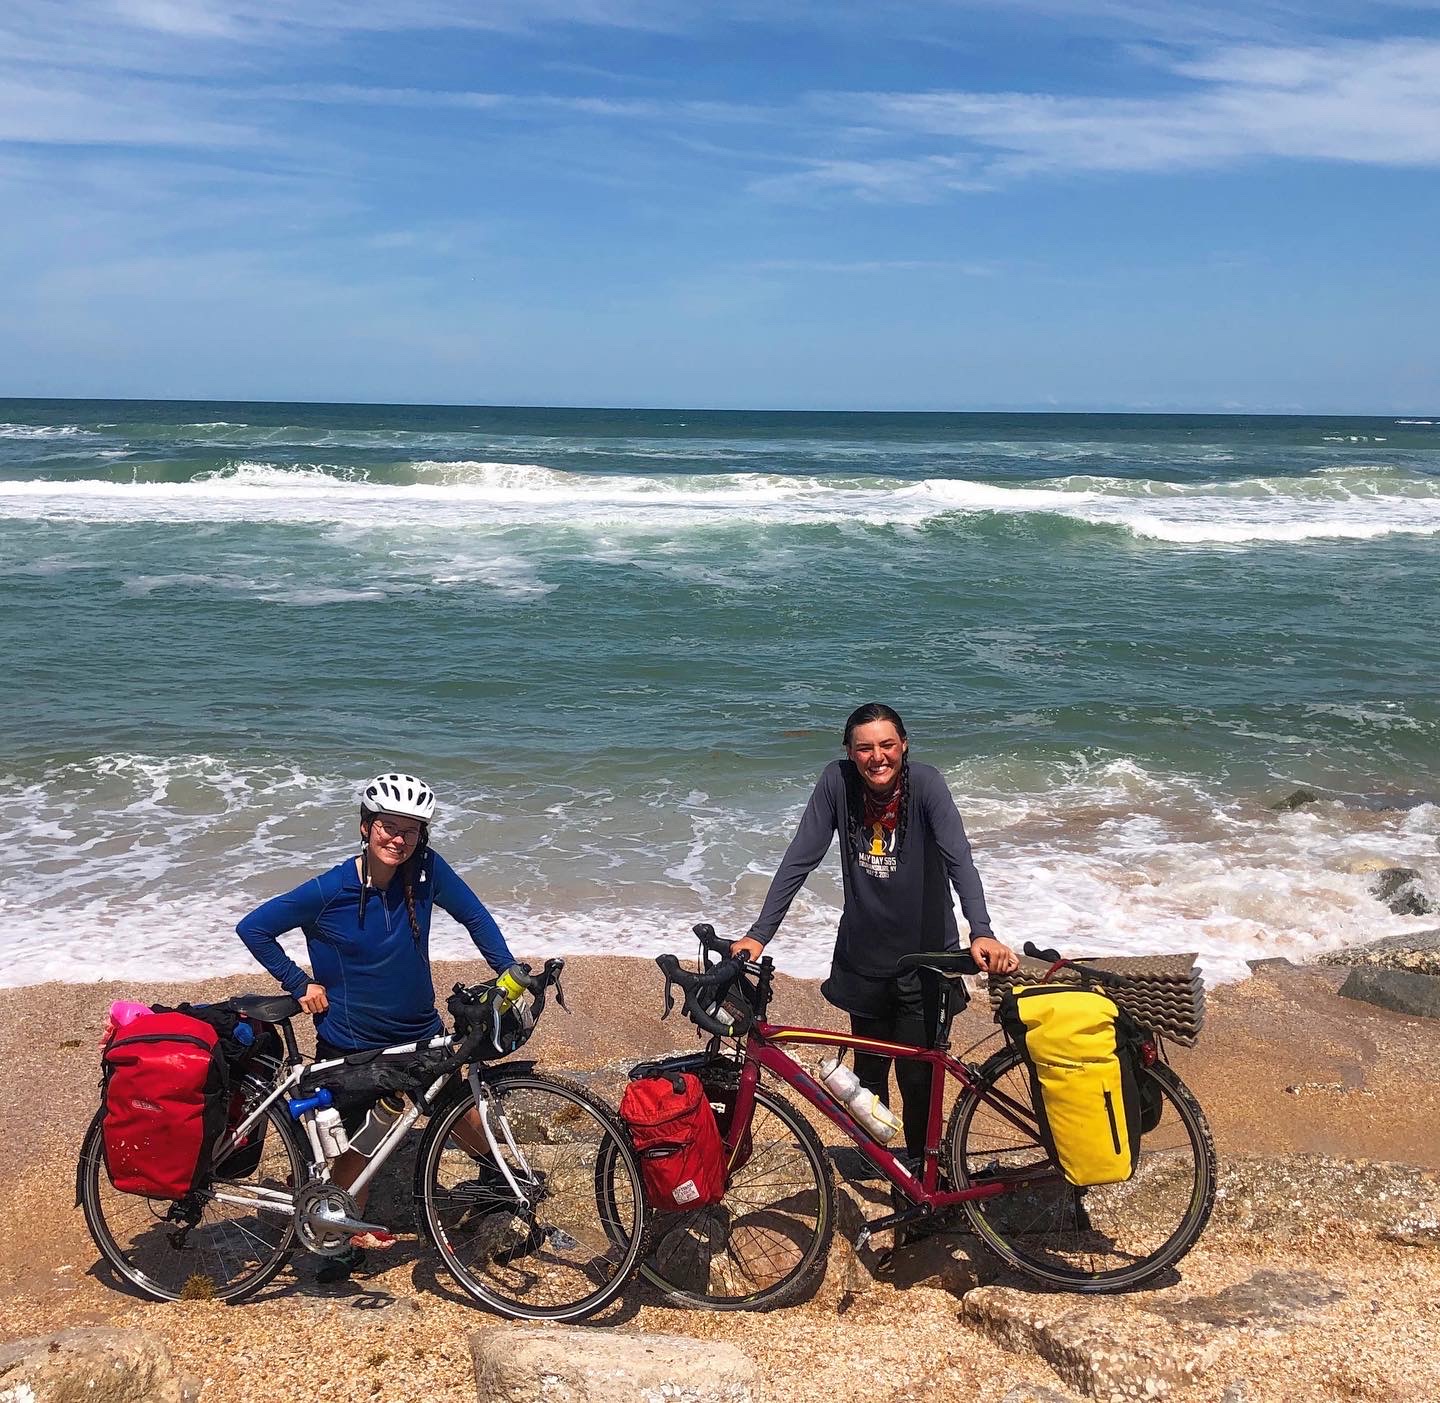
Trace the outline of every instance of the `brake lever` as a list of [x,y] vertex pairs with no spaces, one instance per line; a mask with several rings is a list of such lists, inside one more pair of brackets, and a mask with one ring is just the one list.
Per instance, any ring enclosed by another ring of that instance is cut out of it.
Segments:
[[675,1000],[672,991],[672,980],[667,976],[664,987],[664,1003],[661,1021],[665,1021],[674,1012]]

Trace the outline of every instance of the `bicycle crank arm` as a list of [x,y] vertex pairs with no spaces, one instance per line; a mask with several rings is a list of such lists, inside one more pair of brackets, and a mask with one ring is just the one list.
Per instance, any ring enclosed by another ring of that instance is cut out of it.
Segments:
[[868,1222],[864,1225],[855,1240],[855,1247],[860,1250],[867,1246],[872,1235],[931,1216],[931,1211],[924,1206],[916,1205]]
[[342,1231],[352,1234],[362,1234],[372,1232],[388,1232],[384,1225],[368,1222],[350,1217],[346,1215],[331,1217],[323,1214],[318,1216],[319,1223],[323,1223],[326,1229]]

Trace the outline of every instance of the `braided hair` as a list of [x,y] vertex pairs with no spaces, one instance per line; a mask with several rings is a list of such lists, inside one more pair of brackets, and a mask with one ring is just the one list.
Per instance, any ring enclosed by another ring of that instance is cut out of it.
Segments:
[[[415,850],[399,868],[398,874],[403,883],[409,921],[414,941],[418,948],[422,934],[416,910],[414,891],[415,874],[421,870],[424,857],[429,845],[429,825],[422,823]],[[361,891],[359,905],[359,923],[363,928],[366,903],[371,886],[368,838],[369,826],[375,815],[361,806],[360,817],[362,838],[361,865]]]
[[[842,766],[846,792],[846,841],[856,850],[861,843],[865,824],[865,805],[867,789],[857,766],[852,762]],[[883,703],[868,702],[855,709],[846,720],[841,741],[848,753],[855,728],[878,721],[886,721],[892,724],[902,741],[908,738],[902,718],[894,709]],[[908,749],[902,756],[895,793],[898,797],[897,822],[894,853],[897,860],[904,860],[904,842],[908,827],[909,762]]]

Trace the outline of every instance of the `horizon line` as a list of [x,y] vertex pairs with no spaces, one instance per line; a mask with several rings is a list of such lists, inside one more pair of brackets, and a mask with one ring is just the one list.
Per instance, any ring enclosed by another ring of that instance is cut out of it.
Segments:
[[1207,408],[1203,409],[1014,407],[1000,408],[893,408],[775,407],[734,405],[493,403],[416,400],[219,398],[203,396],[0,395],[0,405],[8,403],[219,404],[389,409],[518,410],[581,413],[662,413],[812,415],[911,415],[915,416],[1018,415],[1092,417],[1156,417],[1392,419],[1410,417],[1440,419],[1440,410],[1332,410]]

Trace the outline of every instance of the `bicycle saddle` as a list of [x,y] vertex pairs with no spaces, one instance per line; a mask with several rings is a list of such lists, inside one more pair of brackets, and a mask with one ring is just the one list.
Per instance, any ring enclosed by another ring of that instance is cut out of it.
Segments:
[[246,995],[227,1000],[225,1006],[250,1019],[261,1022],[278,1022],[294,1017],[302,1011],[299,1002],[290,995]]
[[913,953],[901,956],[896,969],[901,972],[920,969],[928,970],[950,979],[957,979],[963,975],[978,973],[978,967],[973,957],[968,951],[950,950],[942,951]]

